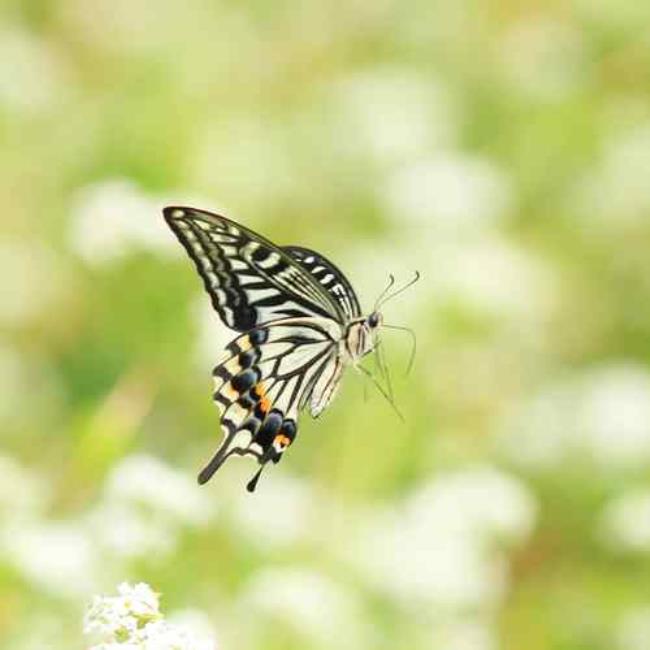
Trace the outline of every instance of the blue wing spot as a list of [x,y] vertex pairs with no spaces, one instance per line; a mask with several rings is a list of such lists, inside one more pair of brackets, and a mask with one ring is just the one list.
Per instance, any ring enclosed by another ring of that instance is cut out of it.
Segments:
[[241,394],[246,392],[258,381],[258,375],[252,370],[247,370],[232,378],[231,383],[234,390]]
[[251,330],[248,336],[252,345],[261,345],[267,340],[268,336],[268,331],[264,328],[259,328]]

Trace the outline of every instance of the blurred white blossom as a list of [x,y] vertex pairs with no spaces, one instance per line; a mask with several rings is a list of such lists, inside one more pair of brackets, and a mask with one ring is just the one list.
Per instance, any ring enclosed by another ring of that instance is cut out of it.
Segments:
[[281,198],[287,197],[300,190],[300,170],[286,143],[287,138],[291,138],[292,132],[284,133],[282,124],[263,118],[258,114],[248,115],[237,113],[225,119],[221,115],[213,122],[205,125],[195,153],[191,158],[193,167],[191,171],[199,186],[210,187],[218,178],[222,195],[236,197],[239,205],[249,206],[247,222],[251,227],[257,228],[250,220],[258,214],[260,218],[264,218],[259,208]]
[[369,245],[357,250],[346,266],[361,296],[366,296],[365,305],[369,306],[385,285],[389,272],[395,276],[399,285],[411,279],[416,269],[420,271],[422,279],[393,302],[388,302],[385,308],[386,321],[393,324],[409,322],[417,308],[430,301],[434,309],[445,309],[449,304],[459,305],[484,315],[527,325],[524,331],[520,331],[521,336],[534,336],[555,304],[558,286],[557,276],[544,261],[496,234],[479,237],[468,237],[463,242],[429,237],[424,231],[410,235],[396,236],[392,246]]
[[638,466],[650,460],[650,372],[641,367],[629,365],[622,365],[605,368],[589,377],[584,388],[584,402],[580,415],[586,441],[591,448],[596,459],[604,465],[610,465],[615,467]]
[[[364,304],[367,309],[384,287],[390,273],[396,277],[398,286],[412,279],[415,270],[420,271],[422,279],[393,302],[388,302],[384,309],[387,322],[395,324],[406,323],[413,318],[416,310],[429,301],[434,308],[443,309],[450,304],[463,306],[484,315],[507,320],[517,324],[525,323],[525,327],[519,327],[519,335],[534,338],[556,303],[558,292],[558,280],[553,269],[540,258],[495,233],[478,237],[470,234],[461,241],[454,238],[436,237],[425,229],[397,233],[390,246],[372,242],[358,247],[341,263],[360,296],[365,296]],[[382,335],[393,336],[385,331]]]
[[370,519],[362,534],[348,551],[355,563],[359,563],[372,583],[378,588],[407,603],[428,603],[455,609],[498,601],[508,580],[503,556],[498,550],[497,542],[508,545],[520,543],[528,537],[535,523],[537,506],[533,497],[522,483],[513,477],[491,468],[478,469],[443,475],[417,490],[400,505],[380,512]]
[[547,467],[576,456],[597,462],[603,469],[620,470],[640,467],[650,459],[650,373],[641,366],[623,363],[604,366],[558,382],[542,390],[522,405],[509,421],[503,439],[504,450],[514,460],[524,465]]
[[[179,630],[183,631],[186,635],[201,639],[215,639],[215,633],[214,626],[209,617],[206,613],[197,609],[191,609],[176,610],[172,611],[167,617],[168,623]],[[215,645],[208,646],[209,649]]]
[[12,520],[28,520],[40,514],[47,502],[47,492],[45,483],[37,473],[21,464],[11,456],[0,454],[0,527],[5,528]]
[[578,452],[576,441],[576,427],[573,408],[576,392],[563,385],[553,385],[525,398],[523,402],[514,407],[514,413],[507,417],[503,433],[498,443],[506,456],[525,468],[550,468]]
[[266,569],[256,573],[242,596],[242,605],[248,617],[252,611],[263,620],[279,622],[301,635],[317,647],[354,649],[368,646],[368,634],[361,606],[355,595],[341,584],[322,574],[308,569],[283,567],[278,569]]
[[212,370],[224,353],[225,346],[240,333],[227,327],[222,321],[202,290],[190,307],[190,316],[195,328],[195,348],[194,353],[197,369],[205,374],[206,378],[210,376]]
[[414,162],[399,169],[386,181],[385,200],[389,216],[403,228],[404,222],[414,221],[421,227],[437,230],[448,229],[453,231],[472,230],[496,224],[509,212],[514,201],[512,182],[508,175],[494,161],[474,155],[450,152]]
[[647,650],[650,637],[650,604],[635,607],[628,610],[622,616],[617,629],[615,650]]
[[84,617],[84,633],[100,640],[88,650],[213,650],[217,647],[214,640],[210,635],[198,633],[184,625],[178,625],[165,621],[159,607],[159,596],[146,583],[139,583],[134,586],[122,582],[118,587],[118,596],[95,596]]
[[536,516],[536,504],[532,495],[521,481],[513,476],[491,467],[476,467],[453,473],[443,474],[411,495],[407,503],[406,512],[416,521],[424,521],[430,527],[438,526],[450,534],[469,537],[478,542],[498,540],[509,543],[518,543],[526,540],[534,527]]
[[233,504],[231,510],[235,526],[239,530],[253,543],[267,549],[295,544],[306,538],[315,523],[314,518],[315,512],[320,510],[310,485],[297,478],[277,474],[264,483],[264,489],[259,490],[254,501],[246,492],[240,491]]
[[361,567],[374,587],[407,605],[428,604],[435,607],[455,610],[467,607],[478,607],[485,603],[500,601],[506,585],[505,565],[499,557],[487,558],[483,549],[466,538],[432,531],[426,522],[417,522],[397,516],[378,519],[369,529],[357,551]]
[[180,247],[163,219],[161,211],[166,203],[163,198],[150,196],[141,191],[134,182],[124,179],[111,179],[80,189],[76,196],[71,209],[70,242],[73,250],[91,264],[100,265],[111,261],[133,250],[148,250],[171,255],[180,255]]
[[125,458],[113,469],[107,478],[101,501],[88,514],[86,520],[99,545],[122,558],[136,557],[162,556],[172,552],[176,546],[179,534],[183,527],[205,526],[215,514],[214,502],[205,491],[201,491],[189,475],[173,468],[157,458],[141,454],[136,454]]
[[47,40],[23,30],[13,28],[0,31],[0,104],[19,113],[29,113],[40,112],[50,107],[53,102],[63,97],[66,75],[62,60],[54,49],[49,45]]
[[198,490],[195,482],[184,472],[175,469],[157,458],[143,454],[135,454],[125,458],[111,471],[106,484],[106,498],[111,501],[140,503],[161,512],[182,523],[196,525],[204,525],[213,515],[213,501],[209,499],[205,493]]
[[535,328],[552,306],[556,292],[556,281],[549,268],[540,260],[504,238],[494,235],[458,243],[442,243],[429,249],[428,284],[438,304],[445,300],[466,305],[488,315],[526,319],[531,328]]
[[455,139],[457,116],[451,105],[449,94],[443,86],[434,79],[416,74],[412,70],[395,67],[384,67],[362,71],[344,79],[336,85],[337,100],[340,105],[340,129],[349,136],[341,139],[341,146],[353,145],[357,150],[370,151],[382,162],[393,163],[411,159],[435,148],[452,146]]
[[577,181],[571,197],[577,211],[590,226],[604,224],[614,228],[620,228],[622,222],[644,222],[650,209],[650,185],[647,181],[650,175],[650,122],[640,122],[621,134],[612,137],[606,142],[601,160]]
[[61,596],[74,597],[92,590],[95,586],[100,566],[100,557],[85,527],[74,522],[43,522],[33,521],[7,526],[3,528],[0,538],[0,544],[5,558],[32,583],[45,590]]
[[100,503],[88,513],[87,519],[88,525],[99,545],[118,557],[126,558],[145,557],[161,557],[171,553],[175,549],[178,535],[178,526],[158,514],[137,507],[132,503],[117,502],[108,500]]
[[647,489],[632,489],[613,499],[605,506],[599,522],[598,534],[607,546],[617,551],[650,553],[650,488]]

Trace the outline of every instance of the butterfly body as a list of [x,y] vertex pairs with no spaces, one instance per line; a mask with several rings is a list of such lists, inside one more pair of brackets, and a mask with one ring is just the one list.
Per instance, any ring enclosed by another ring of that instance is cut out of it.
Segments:
[[240,332],[226,347],[225,354],[213,370],[214,389],[213,398],[219,410],[224,437],[215,455],[199,475],[199,483],[205,483],[227,459],[233,456],[254,456],[262,466],[247,487],[254,490],[261,469],[270,461],[277,463],[296,436],[298,413],[307,407],[313,417],[318,417],[336,395],[344,369],[350,365],[354,366],[375,347],[382,318],[378,311],[363,317],[355,292],[345,276],[334,264],[315,251],[297,246],[279,247],[243,226],[213,213],[186,207],[164,208],[165,219],[193,260],[216,309],[225,325]]

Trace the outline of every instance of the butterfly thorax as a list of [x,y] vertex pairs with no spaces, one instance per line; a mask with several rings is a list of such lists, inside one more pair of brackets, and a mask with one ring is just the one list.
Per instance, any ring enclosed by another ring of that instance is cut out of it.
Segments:
[[374,311],[367,316],[353,321],[348,325],[344,336],[341,342],[340,352],[346,362],[356,366],[357,362],[376,347],[377,335],[382,322],[382,316],[378,311]]

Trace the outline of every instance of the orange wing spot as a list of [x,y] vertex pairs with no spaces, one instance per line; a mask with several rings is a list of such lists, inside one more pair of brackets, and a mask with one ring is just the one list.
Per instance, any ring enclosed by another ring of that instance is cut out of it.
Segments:
[[286,447],[290,445],[291,443],[291,439],[287,436],[283,434],[279,434],[275,436],[274,442],[278,444],[282,447]]
[[259,403],[261,410],[265,413],[269,411],[271,406],[270,401],[265,395],[266,391],[263,383],[258,383],[253,389],[256,395],[259,399]]

